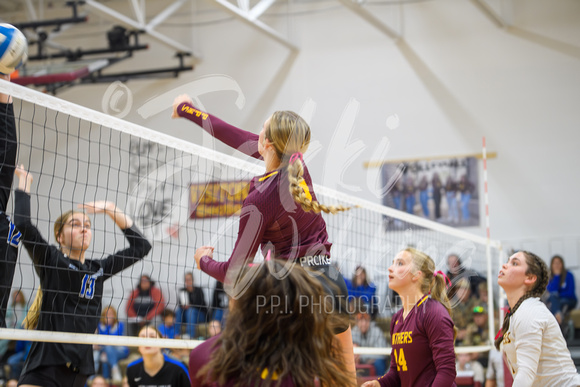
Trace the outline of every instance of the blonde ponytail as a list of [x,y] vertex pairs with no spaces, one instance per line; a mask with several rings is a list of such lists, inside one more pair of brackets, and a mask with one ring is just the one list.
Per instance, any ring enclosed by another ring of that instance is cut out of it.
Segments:
[[[441,303],[452,318],[451,305],[447,293],[446,280],[443,272],[436,270],[435,264],[431,257],[423,252],[413,248],[408,248],[403,251],[409,252],[412,256],[413,262],[417,270],[422,272],[423,276],[421,283],[421,291],[425,294],[430,293],[431,298]],[[456,339],[458,330],[454,325],[454,340]]]
[[39,286],[34,300],[22,324],[25,329],[29,330],[33,330],[37,328],[39,320],[42,302],[43,295],[42,288]]

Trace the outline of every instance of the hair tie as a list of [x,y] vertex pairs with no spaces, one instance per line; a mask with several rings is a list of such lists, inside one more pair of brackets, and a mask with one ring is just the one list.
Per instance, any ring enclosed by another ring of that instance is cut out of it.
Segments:
[[298,159],[299,159],[303,162],[304,162],[303,158],[303,154],[300,152],[296,152],[291,155],[289,163],[291,164]]
[[452,282],[451,281],[446,275],[443,271],[439,270],[439,271],[434,272],[434,277],[435,277],[439,274],[441,274],[444,278],[446,283],[446,287],[447,289],[451,287],[452,286]]

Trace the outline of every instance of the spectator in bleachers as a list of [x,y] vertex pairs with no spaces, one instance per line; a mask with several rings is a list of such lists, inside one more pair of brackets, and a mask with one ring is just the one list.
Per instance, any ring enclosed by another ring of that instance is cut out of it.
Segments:
[[[7,308],[5,320],[6,322],[6,328],[18,329],[22,327],[22,323],[28,311],[28,308],[24,294],[19,290],[14,290],[12,294],[12,301]],[[0,340],[0,360],[6,354],[11,340],[5,339],[7,340]]]
[[[351,280],[345,278],[345,282],[348,290],[349,297],[349,301],[353,302],[358,308],[364,308],[373,318],[378,311],[378,306],[375,299],[376,287],[373,283],[369,281],[365,267],[359,265],[357,266]],[[362,311],[362,309],[357,310]]]
[[223,324],[224,316],[227,312],[229,303],[229,297],[224,290],[222,282],[216,280],[216,286],[215,286],[212,298],[211,309],[209,314],[211,319],[219,321]]
[[[179,361],[168,356],[158,347],[139,346],[139,351],[142,357],[128,365],[126,376],[130,387],[147,386],[191,387],[187,368]],[[161,338],[161,335],[157,329],[152,326],[146,325],[139,332],[139,337],[144,338]]]
[[548,302],[549,308],[556,318],[559,324],[561,324],[566,313],[575,308],[577,301],[575,290],[575,282],[573,274],[566,270],[565,264],[563,258],[558,255],[552,257],[550,265],[550,280],[547,287],[549,294]]
[[486,345],[490,344],[489,341],[489,335],[488,320],[487,307],[484,305],[476,305],[472,311],[473,321],[467,324],[467,326],[465,339],[463,341],[463,345],[470,346]]
[[478,298],[479,296],[479,284],[484,281],[486,281],[486,279],[474,270],[466,267],[465,266],[460,258],[457,254],[450,254],[448,257],[448,267],[447,276],[452,283],[451,287],[448,291],[449,298],[453,304],[453,299],[457,292],[460,280],[465,280],[469,283],[471,290],[471,294]]
[[107,380],[104,376],[100,375],[97,375],[93,377],[91,383],[90,382],[90,387],[109,387],[109,384]]
[[18,385],[18,380],[16,379],[10,379],[6,381],[5,386],[6,387],[17,387]]
[[[478,284],[479,300],[479,304],[483,306],[487,307],[489,303],[489,295],[487,285],[487,281],[483,280]],[[495,327],[499,327],[499,314],[498,301],[494,298],[493,314],[488,313],[488,317],[493,317],[495,322]]]
[[[127,346],[99,345],[93,345],[94,352],[93,353],[94,357],[95,369],[98,372],[100,365],[102,368],[102,373],[105,378],[110,378],[115,382],[121,381],[122,377],[118,363],[129,356],[129,350]],[[104,308],[101,314],[101,318],[96,332],[101,335],[123,336],[125,333],[123,323],[119,321],[115,308],[109,306]]]
[[478,301],[472,294],[469,282],[464,277],[457,283],[456,298],[456,303],[453,307],[452,312],[452,318],[458,331],[456,339],[456,344],[461,345],[467,334],[467,327],[469,323],[473,321],[473,308],[478,305]]
[[17,289],[13,291],[12,296],[12,302],[7,309],[6,314],[6,328],[20,328],[25,317],[28,311],[26,299],[22,291]]
[[18,379],[20,376],[24,366],[25,361],[29,354],[32,342],[28,341],[16,341],[15,353],[8,357],[7,362],[6,362],[10,369],[9,377],[11,378]]
[[[489,301],[489,295],[487,285],[487,281],[483,279],[478,285],[477,289],[479,297],[480,303],[484,305],[487,305]],[[494,301],[494,305],[496,304]]]
[[134,336],[145,324],[152,323],[155,327],[162,322],[162,313],[166,306],[163,295],[160,289],[155,286],[155,282],[151,280],[150,276],[146,275],[142,275],[136,288],[131,295],[127,307],[127,315],[130,319],[128,335]]
[[[371,316],[366,312],[360,312],[356,318],[356,325],[352,330],[353,343],[356,343],[362,347],[367,347],[384,348],[387,346],[383,331],[371,320]],[[384,375],[386,372],[386,356],[382,355],[360,355],[360,362],[364,364],[371,364],[375,367],[376,375]]]
[[488,365],[486,373],[486,380],[485,387],[504,387],[504,362],[502,354],[496,349],[493,346],[489,353],[489,358]]
[[163,338],[174,339],[180,336],[179,332],[176,328],[175,320],[175,313],[169,309],[165,309],[163,313],[163,323],[158,326],[158,330]]
[[208,331],[209,337],[213,337],[218,335],[221,333],[222,329],[221,322],[217,320],[213,320],[209,322]]
[[448,293],[450,301],[454,297],[457,290],[457,285],[463,274],[465,270],[463,266],[462,262],[458,255],[454,254],[450,254],[447,258],[447,262],[448,270],[446,274],[450,281],[452,282],[453,286],[449,288]]
[[465,376],[469,376],[473,377],[475,383],[480,383],[480,385],[483,385],[485,376],[485,372],[483,366],[473,358],[475,354],[471,353],[458,353],[457,356],[456,366],[457,372],[457,377]]
[[182,324],[186,324],[185,332],[191,338],[195,338],[199,335],[196,334],[196,325],[206,323],[207,313],[207,305],[203,291],[200,287],[194,286],[194,280],[192,272],[186,272],[184,278],[184,287],[179,290],[179,304],[176,315],[177,332],[183,332]]

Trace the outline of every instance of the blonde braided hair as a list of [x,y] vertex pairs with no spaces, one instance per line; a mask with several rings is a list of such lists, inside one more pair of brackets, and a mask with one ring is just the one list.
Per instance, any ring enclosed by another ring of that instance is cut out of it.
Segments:
[[[303,177],[304,171],[304,166],[302,158],[302,154],[308,149],[311,135],[310,128],[304,119],[297,114],[291,111],[275,111],[270,118],[270,123],[265,133],[266,138],[273,144],[277,155],[282,163],[288,162],[288,167],[289,191],[295,201],[301,206],[304,211],[308,212],[312,211],[316,213],[324,212],[334,214],[341,211],[349,210],[352,207],[336,206],[328,206],[310,198],[304,189],[306,183]],[[290,157],[297,152],[301,157]]]
[[41,305],[42,305],[43,294],[41,286],[39,284],[35,298],[28,312],[23,321],[22,325],[24,329],[30,330],[34,330],[37,328],[40,316]]

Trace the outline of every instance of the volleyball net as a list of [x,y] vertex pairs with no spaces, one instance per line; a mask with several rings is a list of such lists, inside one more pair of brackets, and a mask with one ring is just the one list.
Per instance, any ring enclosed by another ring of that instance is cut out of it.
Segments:
[[[0,82],[0,92],[13,95],[19,143],[17,163],[25,166],[35,178],[31,192],[32,221],[47,241],[56,244],[52,228],[57,217],[81,203],[102,200],[113,201],[131,217],[153,246],[151,252],[142,260],[106,281],[101,306],[115,308],[120,321],[130,326],[135,320],[128,317],[127,304],[143,275],[148,276],[162,293],[164,302],[154,306],[161,316],[163,310],[177,311],[185,273],[193,272],[194,285],[202,289],[207,308],[202,320],[197,321],[195,336],[188,339],[161,340],[21,330],[16,326],[25,313],[26,306],[14,306],[9,302],[13,325],[0,330],[0,339],[75,342],[107,345],[156,346],[168,348],[191,348],[208,336],[207,325],[210,320],[227,318],[227,302],[211,303],[218,297],[223,297],[223,292],[216,291],[216,281],[195,268],[194,253],[197,246],[210,245],[215,247],[214,258],[219,261],[227,261],[237,238],[238,219],[235,214],[248,191],[250,178],[264,172],[263,164],[253,163],[175,138],[138,125],[6,82]],[[488,316],[487,323],[491,339],[495,334],[494,312],[497,308],[498,290],[495,278],[500,262],[505,260],[500,243],[351,196],[315,184],[315,191],[321,203],[357,206],[351,210],[335,215],[324,215],[332,247],[332,263],[338,267],[346,278],[350,279],[358,266],[364,267],[369,280],[377,286],[374,297],[362,303],[370,308],[374,325],[381,329],[386,345],[379,348],[356,348],[359,354],[390,354],[389,319],[399,307],[396,298],[388,288],[388,269],[398,251],[410,246],[426,252],[434,259],[438,270],[447,271],[448,256],[459,256],[466,272],[478,273],[480,278],[487,278],[487,301],[482,296],[477,306],[484,304]],[[92,244],[86,254],[86,259],[100,259],[126,246],[127,242],[114,223],[105,214],[92,215]],[[21,247],[12,288],[22,292],[28,306],[32,303],[39,281],[27,251]],[[458,351],[484,351],[490,349],[488,340]],[[455,308],[463,302],[457,295],[452,301]],[[364,311],[353,309],[353,325],[357,314]],[[88,320],[102,316],[86,316]]]

